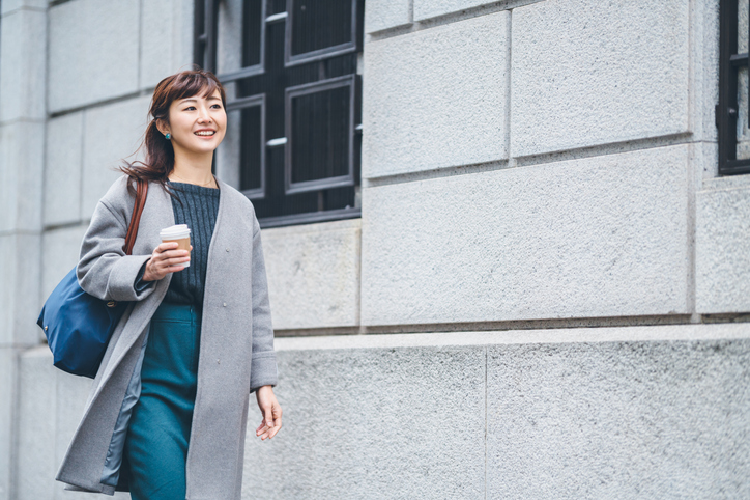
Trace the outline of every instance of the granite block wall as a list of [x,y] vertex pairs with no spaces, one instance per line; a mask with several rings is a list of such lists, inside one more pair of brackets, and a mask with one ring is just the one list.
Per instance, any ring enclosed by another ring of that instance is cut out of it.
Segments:
[[[716,131],[712,117],[717,94],[718,0],[502,0],[367,0],[365,21],[362,219],[262,230],[275,328],[284,335],[361,332],[371,335],[277,338],[282,379],[276,393],[285,409],[285,430],[272,443],[247,442],[243,497],[298,498],[742,498],[748,496],[747,359],[749,333],[745,324],[699,325],[716,313],[741,319],[748,311],[745,231],[750,183],[743,177],[716,179]],[[77,260],[78,246],[94,205],[118,174],[112,169],[138,147],[153,86],[163,77],[188,66],[192,58],[193,2],[148,0],[3,0],[0,21],[0,368],[0,500],[68,498],[52,477],[83,409],[89,382],[57,372],[33,322],[43,299]],[[583,317],[626,323],[635,317],[684,322],[689,317],[698,325],[509,331],[518,320],[570,326]],[[504,331],[376,335],[388,329],[468,327],[499,323]],[[221,40],[221,63],[231,68],[232,33]],[[221,12],[226,34],[235,19],[230,8]],[[252,407],[249,430],[257,425],[257,411]],[[219,171],[231,183],[237,176]]]
[[[746,416],[750,408],[749,330],[747,325],[680,325],[674,326],[468,333],[349,336],[279,339],[280,383],[276,391],[284,410],[284,427],[275,439],[262,443],[252,434],[260,415],[251,399],[243,481],[243,498],[484,498],[744,498],[748,493],[749,453]],[[20,360],[20,387],[27,397],[20,409],[23,422],[21,468],[25,470],[21,499],[66,498],[50,476],[54,460],[64,450],[83,409],[89,382],[51,368],[51,355],[43,348],[26,352]]]

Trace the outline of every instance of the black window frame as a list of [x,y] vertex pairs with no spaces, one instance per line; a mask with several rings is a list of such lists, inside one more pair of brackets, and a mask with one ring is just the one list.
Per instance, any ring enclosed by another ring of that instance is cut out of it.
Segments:
[[[361,163],[355,155],[361,154],[361,125],[362,86],[361,75],[355,73],[344,76],[336,76],[308,83],[290,86],[284,89],[284,125],[286,138],[268,138],[266,122],[266,94],[258,94],[236,98],[228,96],[227,109],[229,113],[255,106],[261,106],[261,188],[241,191],[249,198],[259,200],[265,196],[267,184],[267,148],[284,147],[284,196],[318,192],[318,211],[287,215],[259,217],[260,227],[272,227],[357,218],[361,218],[361,207],[356,203],[345,208],[321,209],[321,197],[326,189],[351,188],[351,195],[356,202],[361,175]],[[292,101],[295,97],[345,86],[349,88],[348,130],[349,130],[346,174],[292,183]],[[285,22],[283,56],[284,67],[294,66],[317,62],[321,64],[327,59],[347,54],[362,52],[364,39],[364,0],[351,0],[351,33],[348,42],[325,48],[292,55],[292,21],[294,0],[285,0],[286,12],[268,13],[269,1],[262,0],[261,53],[260,63],[224,74],[218,74],[219,5],[223,0],[195,0],[195,33],[194,60],[197,65],[216,74],[225,85],[233,81],[237,86],[246,78],[262,75],[266,72],[265,60],[267,31],[266,24]]]
[[292,181],[292,147],[293,143],[292,120],[292,99],[296,97],[337,88],[349,87],[349,129],[354,130],[355,112],[356,80],[355,75],[348,75],[295,86],[286,88],[285,93],[285,126],[286,134],[285,163],[285,194],[292,194],[341,187],[355,187],[354,164],[354,136],[351,132],[348,137],[348,172],[344,175],[294,183]]
[[[241,98],[227,104],[226,110],[228,114],[235,111],[240,112],[243,110],[254,107],[260,107],[261,124],[260,131],[260,146],[261,164],[265,165],[267,144],[266,139],[266,98],[265,94],[256,94],[251,96]],[[242,194],[251,199],[261,196],[265,193],[266,185],[266,169],[261,167],[260,174],[260,188],[241,190]]]
[[[739,118],[738,87],[738,77],[740,68],[748,65],[748,53],[738,54],[739,6],[739,0],[720,0],[720,8],[719,103],[716,109],[716,123],[718,130],[719,163],[718,167],[719,175],[729,175],[750,173],[750,159],[737,159],[737,122]],[[750,42],[750,29],[747,36]]]

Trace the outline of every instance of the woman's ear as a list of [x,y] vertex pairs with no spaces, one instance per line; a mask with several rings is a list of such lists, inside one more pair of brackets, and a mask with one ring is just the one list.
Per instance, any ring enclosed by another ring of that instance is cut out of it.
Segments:
[[170,129],[168,125],[164,119],[160,118],[159,118],[157,119],[156,120],[156,127],[159,132],[166,136],[166,134],[170,133]]

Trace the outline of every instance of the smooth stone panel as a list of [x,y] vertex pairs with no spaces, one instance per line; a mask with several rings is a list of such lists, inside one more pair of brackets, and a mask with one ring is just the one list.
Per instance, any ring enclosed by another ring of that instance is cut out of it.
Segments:
[[39,234],[33,233],[0,235],[0,305],[0,345],[13,343],[19,346],[37,343],[43,335],[36,322],[41,307],[39,289],[40,284],[41,238]]
[[86,223],[77,226],[60,228],[46,231],[44,236],[43,257],[42,295],[44,301],[48,297],[62,278],[76,266],[79,260],[82,240],[87,228]]
[[53,494],[57,464],[55,458],[55,416],[57,411],[56,404],[56,369],[53,365],[47,346],[41,346],[21,355],[19,366],[20,394],[19,420],[21,424],[19,431],[18,464],[18,500],[36,500],[52,498]]
[[361,219],[277,228],[264,229],[262,233],[264,256],[269,285],[269,293],[274,329],[304,329],[334,327],[349,327],[358,325],[360,259],[361,247]]
[[83,147],[83,112],[64,115],[60,117],[51,119],[47,122],[47,146],[45,180],[45,226],[70,223],[80,220],[81,212],[81,183]]
[[77,0],[53,6],[49,10],[49,55],[48,104],[51,113],[117,97],[134,92],[138,89],[139,51],[139,0],[122,0],[115,2],[99,0]]
[[367,325],[398,325],[688,313],[687,279],[690,267],[688,248],[688,145],[679,145],[540,165],[444,177],[366,189],[363,198],[362,324]]
[[488,348],[487,465],[488,498],[520,499],[539,498],[572,499],[591,498],[644,499],[709,499],[750,497],[750,448],[748,418],[750,411],[750,340],[737,340],[509,345]]
[[2,104],[0,108],[0,121],[4,122],[21,118],[30,119],[46,119],[45,98],[47,29],[47,16],[45,11],[22,9],[3,16],[0,22],[0,97]]
[[[85,409],[85,404],[93,381],[83,377],[78,377],[55,369],[57,408],[56,415],[55,458],[57,468],[61,464],[70,442],[77,428]],[[64,483],[55,482],[53,500],[69,500],[72,493],[64,491]],[[102,495],[92,494],[76,493],[76,498],[97,499]],[[116,500],[120,498],[130,500],[130,495],[126,493],[118,493],[112,498]],[[48,356],[49,363],[52,363],[51,352]]]
[[343,498],[374,499],[394,498],[415,499],[484,499],[485,479],[485,349],[442,347],[412,348],[282,352],[278,353],[280,380],[276,393],[283,409],[285,426],[271,442],[260,442],[254,431],[261,419],[257,404],[251,400],[246,442],[242,498],[287,499],[291,498],[320,499]]
[[0,231],[5,232],[21,230],[28,231],[40,231],[42,223],[42,193],[44,162],[44,145],[45,127],[43,122],[16,121],[0,127]]
[[689,24],[690,2],[683,0],[653,0],[636,2],[625,0],[605,2],[598,0],[549,0],[513,9],[512,70],[511,152],[517,157],[608,143],[689,132],[688,96],[689,86]]
[[495,2],[484,0],[413,0],[414,21],[421,21],[432,18],[459,11],[463,9],[478,7]]
[[185,34],[191,35],[194,29],[193,10],[193,2],[188,2],[177,0],[144,0],[142,4],[140,59],[140,88],[154,88],[162,79],[179,71],[192,69],[192,37]]
[[243,2],[224,2],[219,5],[218,21],[221,28],[218,33],[217,40],[217,66],[218,70],[217,74],[227,74],[236,72],[240,70],[242,66],[243,50],[241,49],[243,45]]
[[3,0],[1,4],[0,14],[5,14],[20,8],[38,9],[42,9],[46,10],[50,1],[51,0]]
[[15,457],[11,456],[13,452],[13,441],[14,435],[12,427],[12,421],[16,382],[15,376],[16,372],[16,350],[9,347],[0,347],[0,500],[11,500],[10,494],[12,471],[12,465],[15,461]]
[[506,129],[509,12],[498,12],[493,14],[368,43],[365,48],[364,112],[363,176],[374,177],[507,159]]
[[137,159],[142,159],[142,154],[133,156],[140,146],[147,126],[150,95],[91,109],[85,111],[84,124],[85,133],[83,151],[83,189],[81,219],[89,219],[98,200],[104,196],[113,183],[121,174],[117,169],[125,160],[132,162]]
[[718,179],[710,184],[708,189],[699,191],[696,196],[696,310],[701,313],[750,312],[750,230],[750,184],[743,185],[737,182],[743,179]]
[[410,4],[409,0],[367,0],[365,7],[365,32],[370,33],[396,27],[407,25],[411,23],[410,16]]

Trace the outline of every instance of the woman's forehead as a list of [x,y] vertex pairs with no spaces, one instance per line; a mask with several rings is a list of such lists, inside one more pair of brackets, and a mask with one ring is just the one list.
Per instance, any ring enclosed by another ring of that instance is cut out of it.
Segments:
[[176,100],[176,102],[194,101],[201,100],[217,100],[215,99],[221,100],[221,93],[217,87],[210,95],[206,95],[206,92],[202,91],[192,96],[187,96]]

